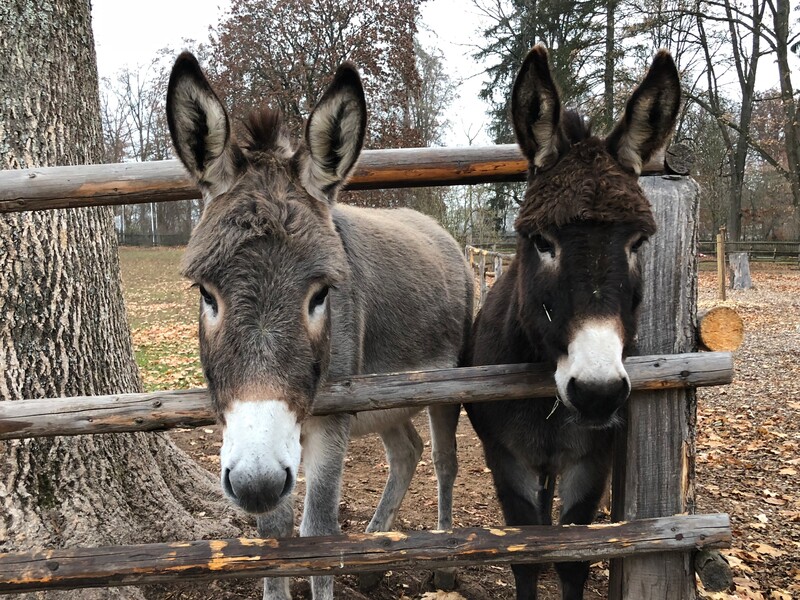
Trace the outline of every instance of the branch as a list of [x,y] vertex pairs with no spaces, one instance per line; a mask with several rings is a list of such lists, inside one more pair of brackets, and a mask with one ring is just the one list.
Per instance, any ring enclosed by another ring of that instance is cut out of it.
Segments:
[[700,97],[694,94],[690,94],[689,98],[714,117],[718,122],[736,132],[745,140],[748,146],[754,150],[783,177],[791,183],[793,179],[791,172],[786,169],[778,162],[750,135],[749,131],[742,129],[741,126],[714,110],[712,106]]

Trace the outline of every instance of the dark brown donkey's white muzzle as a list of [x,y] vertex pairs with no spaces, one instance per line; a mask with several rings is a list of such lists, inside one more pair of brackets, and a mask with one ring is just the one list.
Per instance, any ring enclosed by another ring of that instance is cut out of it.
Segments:
[[622,327],[617,319],[595,319],[584,322],[574,333],[568,347],[568,354],[559,359],[555,376],[559,398],[570,408],[577,412],[582,420],[590,424],[603,425],[613,418],[617,411],[626,401],[630,393],[630,381],[622,361],[624,347],[621,332]]
[[226,495],[244,510],[251,513],[262,513],[274,509],[281,499],[291,493],[295,484],[301,458],[301,448],[300,439],[301,427],[296,415],[286,402],[278,400],[235,400],[225,414],[225,424],[221,454],[221,483]]

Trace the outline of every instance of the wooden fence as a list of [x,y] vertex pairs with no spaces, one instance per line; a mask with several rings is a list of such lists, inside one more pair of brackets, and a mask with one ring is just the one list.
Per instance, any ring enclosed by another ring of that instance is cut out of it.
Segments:
[[[726,253],[746,252],[751,260],[779,262],[800,263],[800,241],[735,241],[725,240]],[[698,252],[708,257],[715,257],[717,253],[716,240],[700,240],[698,244]]]
[[484,302],[490,286],[489,281],[493,284],[496,279],[502,275],[504,269],[513,259],[515,253],[507,252],[500,252],[468,245],[465,248],[465,256],[473,270],[476,278],[479,292],[478,302],[476,302],[476,311],[480,309]]
[[[693,550],[729,545],[731,533],[727,515],[694,515],[695,386],[728,384],[732,377],[732,356],[725,353],[694,353],[697,187],[689,178],[653,175],[640,180],[654,207],[659,233],[656,243],[643,250],[646,288],[639,328],[640,349],[649,355],[629,358],[626,364],[634,389],[628,408],[628,427],[618,436],[613,487],[613,515],[619,523],[597,526],[495,528],[438,532],[388,533],[277,540],[216,540],[0,554],[0,593],[123,585],[242,576],[306,575],[466,564],[612,559],[610,597],[614,599],[669,600],[694,598]],[[324,414],[437,403],[553,397],[552,372],[542,365],[499,365],[398,374],[360,376],[330,383],[315,403],[314,412]],[[0,403],[0,439],[129,431],[147,431],[207,424],[213,419],[205,391],[193,390],[83,398],[22,400]],[[172,160],[163,163],[39,169],[0,172],[0,212],[186,199],[198,195],[182,171]],[[454,184],[523,179],[526,165],[514,146],[471,149],[421,149],[366,152],[350,188],[354,189]],[[504,265],[492,258],[492,273],[498,276]],[[486,272],[486,254],[476,254]]]

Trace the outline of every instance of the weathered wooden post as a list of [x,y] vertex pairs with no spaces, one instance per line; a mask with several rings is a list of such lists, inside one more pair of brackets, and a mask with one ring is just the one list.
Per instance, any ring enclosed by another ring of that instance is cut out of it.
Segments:
[[[627,428],[618,435],[613,482],[612,517],[616,520],[631,520],[664,515],[694,512],[694,490],[696,399],[694,389],[637,392],[628,404]],[[671,176],[641,177],[640,182],[654,209],[658,232],[642,252],[645,287],[639,327],[639,351],[648,354],[690,352],[696,348],[695,323],[696,295],[696,246],[698,186],[691,178]],[[686,600],[695,598],[695,579],[691,554],[686,553],[656,553],[612,561],[609,597],[613,600]]]
[[725,241],[725,226],[722,226],[716,237],[717,272],[718,290],[718,299],[724,301],[726,298],[726,292]]
[[480,296],[479,307],[482,307],[488,291],[486,280],[486,250],[481,250],[479,254],[478,266],[479,274],[478,272],[480,291]]
[[503,269],[503,261],[502,257],[499,253],[494,255],[493,259],[494,265],[494,271],[495,277],[494,281],[496,282],[498,278],[502,275]]

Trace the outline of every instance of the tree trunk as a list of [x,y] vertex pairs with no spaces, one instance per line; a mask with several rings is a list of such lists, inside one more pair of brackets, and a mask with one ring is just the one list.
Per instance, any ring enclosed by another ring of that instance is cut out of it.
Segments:
[[[94,208],[0,215],[0,402],[27,398],[116,393],[142,390],[123,304],[111,208]],[[46,547],[127,543],[237,534],[237,527],[227,521],[196,520],[195,511],[223,512],[216,481],[162,435],[130,434],[25,440],[0,444],[0,552]],[[94,47],[88,0],[9,0],[0,4],[0,46],[3,58],[0,64],[0,161],[2,168],[25,168],[97,162],[103,156]],[[97,590],[81,592],[81,597],[143,597],[141,589]]]
[[781,97],[786,119],[784,129],[787,166],[791,177],[790,181],[794,207],[800,207],[800,122],[798,121],[797,106],[794,96],[794,90],[791,79],[791,71],[788,59],[788,51],[790,6],[788,0],[777,0],[773,14],[773,19],[776,42],[777,63],[779,72]]
[[615,52],[616,11],[617,5],[616,1],[611,1],[606,4],[606,31],[604,77],[604,102],[603,125],[605,131],[610,131],[614,123],[614,69],[616,57]]

